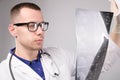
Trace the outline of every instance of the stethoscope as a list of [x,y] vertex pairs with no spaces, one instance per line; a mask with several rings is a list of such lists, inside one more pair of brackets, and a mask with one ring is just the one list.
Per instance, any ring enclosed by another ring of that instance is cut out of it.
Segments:
[[[12,79],[13,80],[15,80],[15,77],[12,70],[11,65],[12,58],[14,55],[14,53],[12,53],[9,60],[9,69]],[[48,71],[50,75],[52,75],[54,77],[58,77],[60,75],[60,71],[57,65],[53,59],[51,58],[52,61],[55,65],[58,71],[59,72],[55,72],[54,75],[50,74],[50,72]],[[50,54],[49,54],[45,52],[42,51],[44,50],[40,50],[41,55],[42,54],[45,54],[49,57],[51,57]]]

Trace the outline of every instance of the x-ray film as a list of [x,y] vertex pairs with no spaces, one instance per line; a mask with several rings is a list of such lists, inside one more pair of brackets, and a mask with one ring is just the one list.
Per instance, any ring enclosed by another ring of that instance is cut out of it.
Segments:
[[102,67],[105,59],[108,46],[109,41],[109,37],[110,27],[112,19],[113,13],[109,12],[101,11],[94,11],[82,9],[76,9],[76,28],[77,44],[77,56],[76,73],[76,80],[98,80],[99,76],[101,72]]

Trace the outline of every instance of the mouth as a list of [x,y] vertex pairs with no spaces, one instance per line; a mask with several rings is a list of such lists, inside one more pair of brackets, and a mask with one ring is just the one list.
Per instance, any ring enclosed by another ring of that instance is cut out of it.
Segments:
[[35,40],[35,42],[39,44],[43,43],[43,39],[39,39]]

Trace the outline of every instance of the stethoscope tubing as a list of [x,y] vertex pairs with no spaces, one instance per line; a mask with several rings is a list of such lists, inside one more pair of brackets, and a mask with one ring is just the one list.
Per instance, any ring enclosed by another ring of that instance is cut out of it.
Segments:
[[[9,64],[9,69],[12,79],[13,80],[15,80],[15,76],[14,76],[11,66],[12,68],[11,61],[12,63],[12,58],[14,55],[14,53],[12,53],[11,57],[10,55]],[[54,73],[55,76],[59,76],[60,72],[60,71],[56,63],[53,61],[57,68],[58,72],[59,73]],[[44,54],[43,50],[40,50],[41,54]],[[45,52],[45,55],[46,53],[49,57],[51,55]]]
[[9,68],[12,79],[15,80],[15,78],[12,70],[11,65],[12,58],[14,54],[13,53],[10,57],[9,64]]

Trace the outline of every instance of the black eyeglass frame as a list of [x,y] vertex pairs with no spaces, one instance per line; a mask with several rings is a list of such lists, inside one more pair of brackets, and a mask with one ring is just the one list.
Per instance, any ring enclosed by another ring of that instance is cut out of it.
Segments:
[[[38,22],[40,23],[34,22],[28,22],[24,23],[18,23],[12,24],[18,27],[22,27],[22,26],[26,25],[28,29],[28,31],[33,32],[37,31],[38,30],[38,26],[39,28],[40,26],[43,31],[47,31],[48,30],[49,22]],[[36,24],[37,25],[35,30],[31,30],[30,31],[29,26],[31,23],[34,23],[34,28]],[[46,25],[46,29],[45,30],[43,25],[42,27],[43,24]]]

